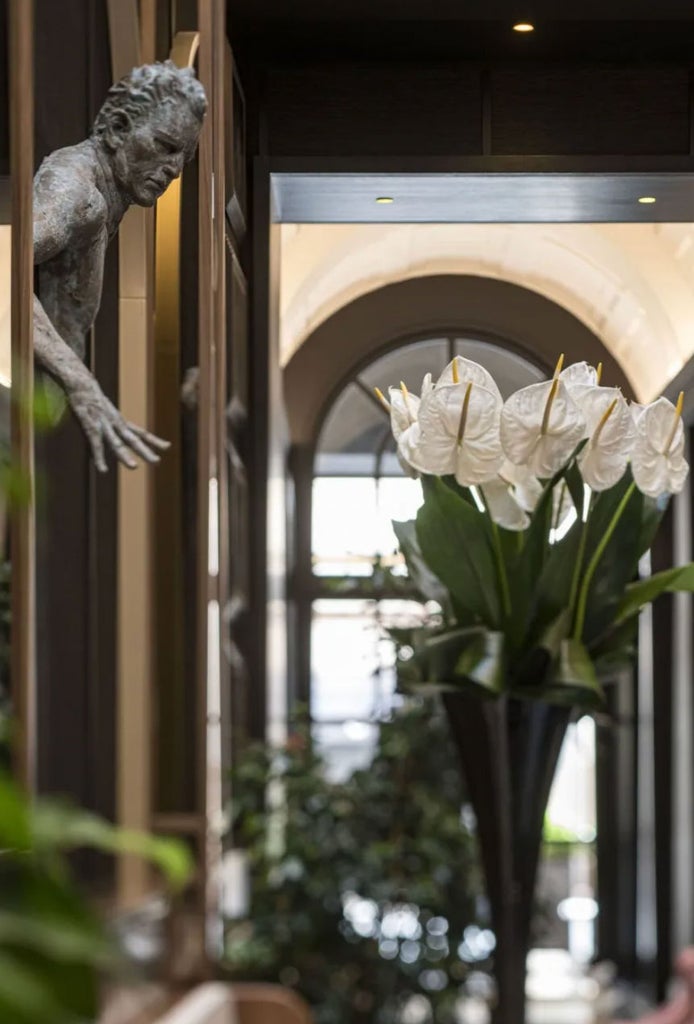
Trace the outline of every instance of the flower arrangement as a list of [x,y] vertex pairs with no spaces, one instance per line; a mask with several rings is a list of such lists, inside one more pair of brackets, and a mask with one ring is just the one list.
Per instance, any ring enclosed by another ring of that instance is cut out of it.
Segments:
[[440,690],[475,812],[496,941],[494,1024],[523,1024],[525,1017],[525,974],[532,906],[545,808],[566,729],[577,708],[600,708],[604,701],[603,683],[631,661],[640,610],[664,591],[694,590],[694,563],[639,579],[639,562],[651,546],[670,496],[682,490],[688,475],[681,394],[676,406],[663,397],[646,406],[628,403],[618,388],[601,386],[601,368],[579,362],[564,369],[561,357],[551,380],[523,388],[504,401],[493,378],[482,366],[457,356],[435,383],[427,374],[419,398],[402,385],[378,396],[389,414],[401,462],[408,473],[421,477],[424,499],[415,521],[393,524],[413,583],[437,609],[398,665],[400,684]]
[[563,368],[562,355],[551,380],[524,387],[504,401],[492,376],[479,364],[456,356],[435,383],[427,374],[419,398],[402,385],[377,394],[388,411],[401,462],[409,473],[421,476],[425,501],[414,522],[394,524],[410,573],[426,597],[437,600],[443,612],[421,636],[413,657],[402,673],[410,682],[471,687],[480,695],[497,696],[503,693],[567,705],[599,706],[604,698],[600,681],[630,659],[640,609],[666,590],[694,590],[694,565],[681,566],[639,581],[638,562],[651,545],[669,496],[682,490],[688,474],[682,418],[683,394],[675,406],[663,396],[647,406],[628,402],[618,388],[601,385],[601,370],[580,362]]

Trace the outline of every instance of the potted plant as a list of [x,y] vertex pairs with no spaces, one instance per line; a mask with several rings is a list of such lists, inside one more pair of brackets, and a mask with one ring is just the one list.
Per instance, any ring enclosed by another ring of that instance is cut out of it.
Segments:
[[564,369],[562,356],[551,380],[523,388],[504,401],[494,380],[482,366],[457,356],[435,383],[427,374],[419,398],[402,386],[378,395],[389,413],[400,459],[408,471],[421,477],[424,500],[415,522],[394,524],[410,575],[425,598],[436,601],[440,610],[416,637],[412,656],[400,662],[401,678],[407,685],[441,690],[475,810],[496,939],[496,1024],[523,1024],[525,961],[544,814],[565,730],[576,708],[601,708],[604,684],[620,665],[630,663],[641,608],[666,590],[694,590],[694,565],[681,566],[639,581],[638,563],[652,543],[670,494],[680,492],[687,477],[681,395],[676,407],[663,397],[647,406],[629,404],[617,388],[600,386],[601,369],[580,362]]
[[[390,721],[379,723],[375,751],[368,765],[342,781],[330,779],[305,727],[296,727],[284,749],[261,745],[250,747],[240,759],[234,774],[232,816],[234,841],[246,850],[252,876],[248,917],[228,922],[225,965],[233,979],[277,982],[293,988],[309,1002],[317,1024],[373,1024],[401,1019],[403,1009],[414,1000],[439,1024],[451,1024],[463,982],[478,960],[485,968],[493,939],[480,910],[481,882],[476,845],[469,822],[460,818],[466,795],[445,719],[429,701],[418,699],[397,710]],[[278,807],[268,813],[266,793],[282,793]]]

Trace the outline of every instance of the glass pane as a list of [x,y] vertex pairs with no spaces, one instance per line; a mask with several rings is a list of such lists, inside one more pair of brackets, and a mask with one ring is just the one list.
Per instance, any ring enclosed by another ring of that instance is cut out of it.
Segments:
[[348,719],[370,719],[377,709],[379,686],[378,674],[380,666],[380,633],[376,612],[376,603],[372,601],[330,599],[314,601],[311,644],[311,710],[313,719],[336,723]]
[[545,373],[520,355],[502,347],[485,341],[459,338],[455,343],[454,350],[457,354],[481,364],[492,374],[504,398],[520,388],[546,379]]
[[385,394],[389,386],[398,386],[402,380],[413,393],[420,395],[423,376],[430,371],[435,379],[444,368],[448,361],[449,344],[447,339],[432,339],[407,344],[377,359],[359,375],[359,379],[370,390],[378,386]]
[[376,481],[371,477],[362,478],[320,477],[315,479],[313,486],[313,511],[312,528],[314,573],[323,576],[369,576],[375,560],[382,559],[385,564],[401,565],[397,541],[392,525],[392,519],[403,521],[414,518],[422,502],[421,486],[418,481],[403,476]]
[[371,400],[356,384],[350,384],[339,396],[326,419],[319,439],[316,472],[320,474],[342,472],[341,464],[349,467],[346,471],[363,475],[375,472],[375,454],[389,433],[389,420],[386,412],[376,402]]
[[373,528],[378,516],[376,482],[372,477],[360,478],[318,477],[313,481],[312,539],[314,572],[319,575],[337,575],[366,576],[371,575],[374,559],[379,553],[379,538]]

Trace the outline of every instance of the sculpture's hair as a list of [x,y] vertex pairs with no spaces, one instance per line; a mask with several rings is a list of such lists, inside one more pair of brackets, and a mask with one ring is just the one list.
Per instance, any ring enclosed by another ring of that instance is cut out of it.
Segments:
[[111,87],[93,125],[92,134],[100,138],[106,136],[114,122],[124,113],[132,124],[148,116],[151,111],[171,100],[187,102],[195,116],[201,123],[207,108],[207,101],[203,87],[197,79],[192,68],[179,68],[172,61],[168,60],[135,68]]

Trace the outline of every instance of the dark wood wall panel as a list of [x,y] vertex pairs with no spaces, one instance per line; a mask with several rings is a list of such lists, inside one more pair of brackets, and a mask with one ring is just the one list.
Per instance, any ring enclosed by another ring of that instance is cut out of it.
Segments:
[[689,152],[689,74],[687,68],[595,67],[561,67],[493,69],[490,75],[491,123],[492,152],[496,154],[684,154]]
[[8,41],[7,36],[8,24],[7,20],[8,10],[7,0],[0,0],[0,176],[7,175],[9,171],[9,117],[8,98],[9,94],[8,77],[8,56],[7,49]]
[[267,115],[270,152],[285,155],[325,155],[329,153],[395,155],[413,152],[426,152],[430,155],[471,154],[479,151],[481,144],[481,99],[480,76],[478,69],[450,66],[428,67],[419,73],[416,66],[384,65],[377,68],[333,65],[329,67],[276,68],[269,73],[267,83]]
[[269,63],[259,79],[257,94],[261,99],[261,142],[270,155],[298,157],[329,156],[395,156],[448,157],[472,155],[604,155],[635,156],[688,155],[690,151],[690,74],[686,66],[629,64],[593,65],[569,63],[491,65],[487,68],[473,62],[416,64],[395,62],[374,66],[349,62],[322,65],[306,63]]
[[[114,752],[115,746],[115,630],[117,471],[113,467],[106,477],[94,473],[85,442],[72,416],[68,414],[59,428],[42,439],[37,447],[37,474],[41,496],[37,516],[38,549],[37,572],[39,751],[39,789],[68,795],[83,805],[112,818],[115,810]],[[36,161],[53,150],[83,140],[111,82],[105,0],[36,0]],[[91,364],[107,394],[116,402],[118,377],[117,250],[113,244],[107,254],[102,304],[90,347]]]

